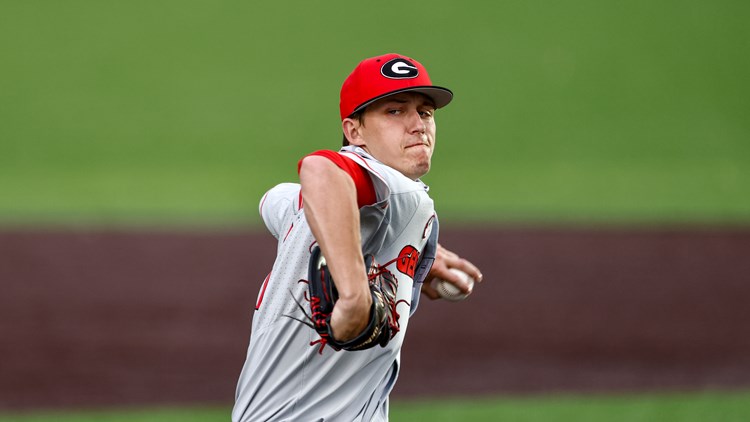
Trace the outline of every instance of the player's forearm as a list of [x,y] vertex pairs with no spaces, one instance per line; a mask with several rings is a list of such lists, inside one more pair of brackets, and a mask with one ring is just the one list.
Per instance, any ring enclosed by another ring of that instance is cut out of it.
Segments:
[[339,298],[332,319],[332,327],[336,338],[343,340],[357,335],[363,329],[369,317],[371,300],[361,247],[361,237],[359,227],[359,213],[356,202],[356,189],[350,176],[324,157],[311,156],[304,159],[300,171],[300,175],[305,215],[312,232],[323,252],[339,293]]

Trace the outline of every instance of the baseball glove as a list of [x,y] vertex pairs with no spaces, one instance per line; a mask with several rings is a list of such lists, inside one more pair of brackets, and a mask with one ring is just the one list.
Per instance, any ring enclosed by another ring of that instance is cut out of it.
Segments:
[[320,336],[320,340],[312,341],[310,346],[320,344],[319,354],[328,345],[337,351],[341,350],[354,351],[369,349],[379,344],[382,348],[400,331],[399,316],[396,307],[400,301],[396,301],[397,280],[391,272],[377,265],[371,255],[365,259],[365,265],[368,270],[369,287],[372,297],[372,304],[369,323],[362,333],[349,341],[339,341],[334,338],[330,327],[331,314],[338,298],[338,293],[331,275],[319,247],[313,249],[309,265],[308,289],[311,315],[307,316],[311,322],[310,326],[315,329]]

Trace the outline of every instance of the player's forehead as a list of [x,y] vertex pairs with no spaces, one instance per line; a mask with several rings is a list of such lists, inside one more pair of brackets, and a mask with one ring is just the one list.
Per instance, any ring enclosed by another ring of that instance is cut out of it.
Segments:
[[380,99],[369,106],[375,108],[386,106],[392,104],[414,104],[418,107],[428,107],[435,108],[435,104],[434,100],[425,94],[414,92],[401,92]]

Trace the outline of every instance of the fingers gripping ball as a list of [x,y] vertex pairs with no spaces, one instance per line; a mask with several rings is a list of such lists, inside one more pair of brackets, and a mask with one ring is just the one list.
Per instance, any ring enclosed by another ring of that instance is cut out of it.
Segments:
[[[464,293],[460,291],[458,287],[449,282],[442,279],[436,278],[433,282],[433,286],[440,296],[444,299],[450,301],[461,301],[468,297],[470,293]],[[449,270],[457,275],[468,284],[470,289],[473,289],[474,283],[474,279],[464,272],[456,268],[450,268]]]
[[[396,308],[400,301],[395,298],[398,285],[397,280],[390,271],[378,266],[370,255],[366,258],[365,265],[368,269],[368,281],[373,303],[370,312],[370,320],[365,330],[353,339],[345,341],[334,339],[330,324],[332,311],[338,299],[338,293],[324,258],[319,247],[315,247],[312,253],[309,269],[308,291],[310,304],[309,325],[318,332],[321,338],[310,345],[320,345],[320,354],[326,345],[337,351],[342,350],[352,351],[368,349],[377,346],[383,347],[400,331],[399,316]],[[304,312],[306,310],[298,303]]]

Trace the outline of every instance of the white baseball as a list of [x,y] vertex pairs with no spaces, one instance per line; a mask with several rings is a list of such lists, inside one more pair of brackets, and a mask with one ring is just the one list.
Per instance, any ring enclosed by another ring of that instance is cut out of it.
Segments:
[[[461,292],[456,286],[442,279],[436,278],[433,285],[440,296],[444,299],[450,301],[459,301],[465,299],[469,294]],[[468,283],[472,289],[475,281],[466,273],[456,268],[449,268],[449,270],[457,275]]]

